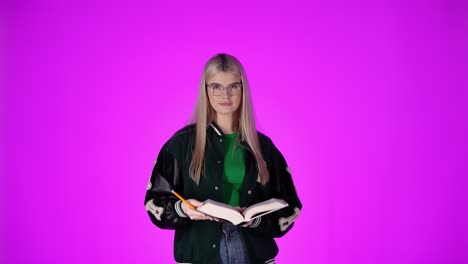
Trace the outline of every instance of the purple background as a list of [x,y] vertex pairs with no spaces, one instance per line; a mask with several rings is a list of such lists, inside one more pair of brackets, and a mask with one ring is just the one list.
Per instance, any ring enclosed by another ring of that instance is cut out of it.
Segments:
[[3,2],[1,26],[1,140],[1,212],[0,223],[1,263],[173,263],[173,231],[160,230],[151,223],[144,207],[144,194],[156,156],[165,141],[188,120],[194,105],[203,64],[217,52],[228,52],[241,60],[250,79],[259,130],[270,136],[288,161],[304,208],[292,231],[278,241],[280,248],[277,263],[468,263],[468,143],[468,90],[468,5],[466,1],[379,2],[271,1],[256,2],[194,1],[129,2],[31,1]]

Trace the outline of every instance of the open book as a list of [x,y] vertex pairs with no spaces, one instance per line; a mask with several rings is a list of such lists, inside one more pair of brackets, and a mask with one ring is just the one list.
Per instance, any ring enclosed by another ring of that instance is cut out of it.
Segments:
[[226,220],[236,225],[240,224],[273,212],[288,206],[288,205],[284,200],[273,198],[247,207],[242,214],[233,207],[227,204],[215,201],[209,199],[204,202],[202,206],[198,207],[197,210],[208,215],[218,218]]

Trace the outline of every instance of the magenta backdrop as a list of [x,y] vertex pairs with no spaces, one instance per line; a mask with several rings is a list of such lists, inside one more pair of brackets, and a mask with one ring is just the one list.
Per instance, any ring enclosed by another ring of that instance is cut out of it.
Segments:
[[237,56],[244,65],[251,83],[258,128],[271,137],[288,161],[304,208],[292,231],[278,241],[280,249],[277,263],[468,263],[468,141],[468,77],[468,5],[466,1],[375,2],[298,1],[172,2],[59,1],[4,1],[1,13],[2,74],[1,105],[2,122],[1,229],[1,263],[173,263],[173,231],[161,230],[153,226],[144,208],[144,195],[155,159],[164,142],[188,120],[194,105],[203,64],[219,51]]

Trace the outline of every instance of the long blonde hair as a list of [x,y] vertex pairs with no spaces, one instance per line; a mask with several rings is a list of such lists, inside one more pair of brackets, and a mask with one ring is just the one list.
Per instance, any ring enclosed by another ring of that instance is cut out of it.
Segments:
[[269,176],[267,168],[261,152],[255,123],[249,83],[244,68],[238,59],[228,54],[221,53],[214,56],[208,60],[204,67],[200,82],[198,96],[191,123],[196,124],[196,136],[194,150],[189,170],[191,178],[198,184],[202,174],[206,142],[206,134],[207,128],[214,119],[215,115],[215,111],[209,102],[206,87],[206,80],[217,73],[222,72],[229,72],[239,76],[243,85],[242,100],[237,113],[237,117],[238,133],[236,141],[237,144],[243,140],[249,145],[256,159],[258,166],[260,182],[264,185],[268,182]]

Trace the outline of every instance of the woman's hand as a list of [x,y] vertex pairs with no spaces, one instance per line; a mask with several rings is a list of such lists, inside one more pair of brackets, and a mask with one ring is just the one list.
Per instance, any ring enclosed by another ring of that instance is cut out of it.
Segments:
[[[217,221],[219,220],[215,218],[202,213],[198,211],[194,210],[190,208],[184,203],[182,201],[181,206],[181,207],[184,213],[192,220],[206,220]],[[187,203],[188,202],[196,208],[202,205],[203,203],[195,199],[187,199]]]
[[[233,208],[237,209],[242,215],[243,211],[247,208],[245,207],[240,207],[238,206]],[[246,227],[250,226],[253,222],[255,220],[250,220],[250,221],[240,226],[245,227]]]

